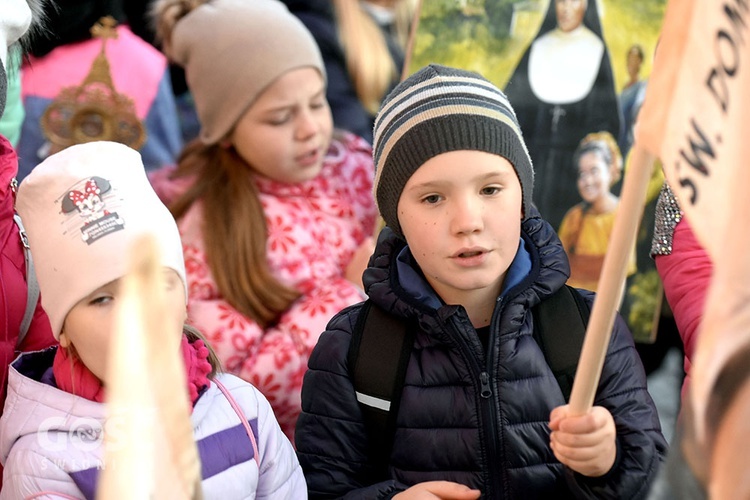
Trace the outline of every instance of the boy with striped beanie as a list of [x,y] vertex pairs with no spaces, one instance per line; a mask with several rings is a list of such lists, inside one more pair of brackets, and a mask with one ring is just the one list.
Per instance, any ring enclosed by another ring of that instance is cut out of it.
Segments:
[[534,174],[530,157],[513,109],[505,95],[493,84],[477,74],[463,70],[432,64],[419,71],[398,85],[384,100],[374,126],[374,158],[376,169],[375,193],[379,209],[387,225],[400,234],[395,211],[403,187],[414,171],[431,158],[446,152],[461,150],[482,151],[504,157],[511,163],[522,186],[524,215],[530,214]]
[[644,498],[666,451],[656,409],[646,389],[645,374],[629,331],[621,319],[616,320],[593,407],[586,415],[572,416],[566,403],[584,332],[582,312],[592,306],[593,293],[568,289],[569,263],[555,231],[532,206],[533,169],[513,109],[502,91],[476,73],[430,64],[400,83],[384,101],[374,127],[375,190],[378,206],[386,223],[362,280],[369,300],[334,315],[311,355],[302,390],[302,412],[296,429],[296,446],[311,498],[446,498],[466,500],[481,498]]

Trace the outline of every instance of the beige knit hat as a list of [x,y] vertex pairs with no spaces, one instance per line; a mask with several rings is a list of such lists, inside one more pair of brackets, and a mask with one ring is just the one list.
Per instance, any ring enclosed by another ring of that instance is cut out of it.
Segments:
[[18,190],[16,207],[25,225],[40,287],[43,307],[49,316],[53,333],[58,339],[66,316],[76,303],[98,288],[125,275],[128,269],[127,250],[144,234],[154,235],[161,249],[163,265],[176,271],[185,285],[185,272],[181,241],[174,218],[154,192],[147,178],[140,154],[127,146],[112,142],[91,142],[72,146],[47,158],[24,179]]
[[315,67],[325,77],[324,65],[317,43],[304,25],[279,0],[214,0],[195,8],[176,23],[169,42],[171,58],[185,69],[188,86],[192,94],[202,127],[200,135],[205,144],[216,144],[228,134],[264,89],[287,71],[304,67]]

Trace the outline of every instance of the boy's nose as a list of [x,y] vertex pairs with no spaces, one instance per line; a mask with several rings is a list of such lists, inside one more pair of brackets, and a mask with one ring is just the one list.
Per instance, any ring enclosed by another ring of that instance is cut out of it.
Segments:
[[468,198],[455,201],[452,208],[452,228],[455,234],[466,234],[480,231],[483,227],[484,206],[480,200],[473,198]]

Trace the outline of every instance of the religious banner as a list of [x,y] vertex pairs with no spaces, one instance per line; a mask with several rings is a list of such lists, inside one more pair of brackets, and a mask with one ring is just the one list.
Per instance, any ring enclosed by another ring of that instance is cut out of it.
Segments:
[[663,31],[657,52],[654,77],[650,85],[637,129],[637,145],[647,149],[662,160],[666,177],[695,233],[713,261],[713,275],[707,297],[691,372],[691,400],[698,439],[702,441],[708,433],[704,427],[716,424],[716,420],[708,417],[711,397],[727,388],[726,375],[723,387],[719,387],[720,374],[737,358],[744,367],[750,340],[750,261],[747,257],[747,249],[750,244],[750,197],[747,192],[750,181],[747,159],[750,152],[747,123],[750,110],[750,52],[747,45],[750,8],[745,1],[674,0],[669,3]]
[[[619,203],[623,169],[627,169],[629,152],[633,142],[633,125],[644,96],[667,0],[637,0],[626,2],[607,0],[432,0],[422,2],[406,74],[410,74],[428,63],[439,63],[479,72],[505,91],[517,114],[535,169],[534,204],[559,234],[571,262],[570,285],[595,291]],[[664,178],[659,168],[655,170],[646,198],[644,214],[632,253],[627,263],[627,276],[620,311],[638,342],[653,342],[661,309],[662,289],[650,252],[656,200]]]

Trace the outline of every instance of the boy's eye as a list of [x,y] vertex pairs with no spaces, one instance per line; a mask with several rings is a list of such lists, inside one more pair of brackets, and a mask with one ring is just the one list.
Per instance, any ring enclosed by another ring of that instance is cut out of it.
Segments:
[[422,202],[429,204],[434,204],[439,202],[440,200],[440,196],[435,194],[431,195],[429,195],[422,198]]
[[313,109],[319,109],[325,107],[325,101],[323,100],[319,100],[317,101],[311,102],[310,107]]
[[487,186],[482,189],[481,193],[484,195],[492,195],[496,194],[500,192],[500,187],[496,186]]

